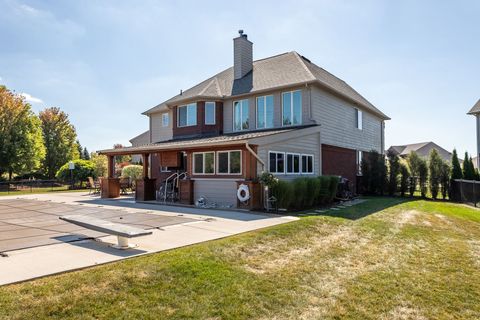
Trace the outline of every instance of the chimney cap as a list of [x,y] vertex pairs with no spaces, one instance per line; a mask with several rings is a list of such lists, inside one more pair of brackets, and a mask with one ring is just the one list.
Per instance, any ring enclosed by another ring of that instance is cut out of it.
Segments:
[[240,29],[239,31],[238,29],[239,37],[243,37],[243,38],[247,39],[247,34],[244,34],[244,30],[242,29]]

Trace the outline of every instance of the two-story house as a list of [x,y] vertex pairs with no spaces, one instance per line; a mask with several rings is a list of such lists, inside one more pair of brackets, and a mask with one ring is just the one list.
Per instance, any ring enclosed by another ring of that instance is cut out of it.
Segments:
[[237,185],[255,180],[263,171],[268,171],[283,179],[292,179],[303,176],[330,175],[340,175],[348,178],[355,188],[359,165],[364,153],[373,149],[383,153],[384,147],[384,121],[390,119],[346,83],[296,52],[289,52],[259,60],[253,61],[253,45],[246,35],[241,32],[233,41],[233,66],[144,112],[149,118],[149,143],[121,149],[113,149],[100,151],[112,157],[117,154],[144,154],[145,175],[156,180],[156,189],[172,174],[184,172],[190,183],[187,194],[189,203],[202,196],[217,203],[237,205]]

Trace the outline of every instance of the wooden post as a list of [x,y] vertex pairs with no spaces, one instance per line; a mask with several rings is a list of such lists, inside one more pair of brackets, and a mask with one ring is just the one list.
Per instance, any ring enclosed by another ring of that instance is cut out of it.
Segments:
[[142,154],[143,160],[143,178],[147,179],[148,178],[149,178],[148,172],[149,166],[149,154]]
[[114,177],[115,167],[115,157],[112,155],[108,155],[108,161],[107,165],[108,169],[108,178],[112,178]]

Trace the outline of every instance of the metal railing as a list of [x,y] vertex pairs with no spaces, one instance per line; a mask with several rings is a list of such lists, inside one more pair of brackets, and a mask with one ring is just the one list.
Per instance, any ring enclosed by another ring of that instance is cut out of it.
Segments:
[[479,206],[480,202],[480,181],[468,180],[459,179],[455,179],[452,183],[451,188],[451,199],[454,201],[464,203],[475,206],[475,207]]
[[4,193],[4,192],[8,194],[17,192],[21,191],[34,193],[33,192],[39,189],[50,189],[50,191],[54,191],[56,187],[61,187],[65,185],[57,180],[36,180],[30,179],[32,180],[20,180],[4,181],[0,182],[0,193]]

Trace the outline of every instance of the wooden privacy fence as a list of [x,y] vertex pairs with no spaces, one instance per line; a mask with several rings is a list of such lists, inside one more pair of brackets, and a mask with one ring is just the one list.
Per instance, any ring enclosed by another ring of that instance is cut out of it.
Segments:
[[479,206],[480,200],[480,181],[457,179],[452,182],[451,189],[451,199],[454,201],[464,203],[475,206],[475,207]]

